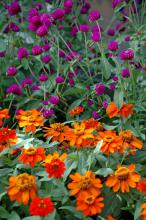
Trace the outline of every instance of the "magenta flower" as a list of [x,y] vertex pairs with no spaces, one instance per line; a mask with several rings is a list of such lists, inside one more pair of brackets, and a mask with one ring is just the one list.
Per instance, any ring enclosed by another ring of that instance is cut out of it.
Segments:
[[64,5],[65,8],[72,8],[73,6],[73,1],[71,0],[65,0]]
[[35,16],[39,16],[39,14],[38,10],[33,8],[33,9],[30,10],[28,14],[28,18],[27,16],[29,22],[32,22],[33,17]]
[[40,85],[39,84],[37,85],[32,86],[31,90],[34,91],[40,90]]
[[105,85],[100,83],[101,84],[96,85],[95,90],[96,90],[96,94],[99,95],[105,94],[104,93],[106,88]]
[[33,82],[33,80],[31,78],[27,78],[25,79],[21,82],[21,86],[24,87],[25,87],[32,84]]
[[7,93],[11,93],[19,96],[20,95],[22,94],[21,88],[16,84],[13,84],[9,86],[6,91]]
[[55,80],[57,84],[60,84],[64,82],[64,80],[65,80],[63,76],[57,76]]
[[85,24],[81,24],[80,26],[79,24],[79,30],[82,32],[89,32],[90,29],[89,25]]
[[102,103],[102,107],[105,109],[106,109],[108,105],[108,101],[106,100],[105,99]]
[[24,58],[27,58],[28,56],[28,52],[26,48],[19,48],[17,52],[18,59],[20,60]]
[[93,111],[92,113],[92,117],[95,119],[99,119],[100,117],[99,113],[97,111]]
[[43,61],[46,65],[47,64],[51,61],[51,57],[48,55],[44,55],[46,56],[42,57],[42,63]]
[[71,61],[76,59],[80,61],[82,60],[82,58],[76,51],[72,51],[70,52],[66,55],[66,59],[67,61]]
[[97,21],[101,16],[99,11],[98,10],[94,10],[90,12],[89,15],[89,21],[92,22]]
[[8,66],[7,72],[8,76],[12,76],[16,75],[16,74],[18,71],[16,67],[14,66],[10,66],[9,68]]
[[40,18],[42,24],[48,27],[50,27],[52,24],[52,19],[50,15],[46,13],[43,13]]
[[39,81],[43,82],[48,80],[48,76],[45,74],[41,74],[39,77]]
[[37,27],[41,25],[40,16],[38,15],[36,15],[31,18],[31,23],[36,26],[37,26]]
[[116,76],[114,76],[113,79],[113,81],[116,81],[114,82],[118,81],[118,77]]
[[130,40],[130,36],[127,36],[123,39],[127,42],[131,41]]
[[35,56],[39,55],[43,53],[43,51],[40,45],[36,45],[34,46],[33,46],[32,50],[32,54]]
[[113,9],[122,2],[124,1],[122,0],[113,0],[112,3],[112,7]]
[[123,69],[122,72],[122,77],[127,78],[131,77],[130,76],[130,70],[128,69]]
[[46,118],[48,118],[55,114],[54,110],[52,109],[44,109],[43,112],[43,116]]
[[65,58],[65,52],[62,50],[60,50],[59,53],[59,57],[64,58]]
[[46,25],[43,25],[39,27],[36,32],[37,36],[40,37],[46,36],[48,32],[48,29]]
[[15,1],[11,3],[9,7],[8,5],[8,13],[12,16],[18,14],[20,11],[21,13],[21,8],[19,4],[19,2]]
[[114,36],[115,34],[115,30],[113,29],[109,29],[107,32],[108,35],[110,36]]
[[45,43],[43,46],[43,49],[45,52],[50,50],[51,46],[49,43]]
[[111,41],[113,42],[109,42],[108,47],[109,50],[113,51],[117,51],[119,47],[118,43],[115,41]]
[[126,49],[128,50],[123,50],[120,55],[122,61],[123,60],[132,60],[134,57],[134,51],[131,49]]
[[63,18],[65,13],[63,9],[59,8],[57,8],[55,12],[53,12],[52,16],[55,20]]
[[59,102],[59,98],[56,96],[51,96],[49,100],[50,103],[54,105],[57,105]]
[[96,31],[92,31],[92,33],[91,38],[93,42],[99,42],[101,40],[101,36],[100,32]]

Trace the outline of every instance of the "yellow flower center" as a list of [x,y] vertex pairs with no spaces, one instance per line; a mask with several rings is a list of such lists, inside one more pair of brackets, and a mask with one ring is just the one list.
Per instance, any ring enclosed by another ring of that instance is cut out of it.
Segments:
[[35,154],[36,152],[36,148],[32,147],[29,147],[29,148],[25,150],[25,152],[27,155],[31,155],[30,156]]
[[24,174],[20,174],[20,175],[16,177],[16,186],[19,190],[24,191],[31,189],[35,183],[33,178],[31,178],[33,177],[29,175],[26,173],[22,173]]
[[115,139],[114,138],[112,135],[108,135],[106,136],[105,136],[103,140],[106,142],[110,143],[111,142]]
[[54,130],[60,132],[64,132],[64,124],[56,123],[54,124],[53,124],[52,128],[54,128]]
[[128,130],[120,132],[120,136],[122,137],[122,140],[128,143],[129,143],[133,140],[134,136],[133,132]]
[[42,199],[38,205],[39,208],[46,208],[47,205],[43,203],[45,202],[43,201]]
[[85,199],[85,203],[87,203],[89,205],[93,204],[95,200],[95,197],[92,195],[88,195],[90,196],[86,196]]
[[91,178],[87,176],[83,177],[82,178],[82,179],[80,183],[81,189],[83,190],[88,189],[91,185]]
[[115,173],[115,174],[119,180],[127,180],[129,176],[129,169],[125,167],[122,167],[118,168],[118,169]]

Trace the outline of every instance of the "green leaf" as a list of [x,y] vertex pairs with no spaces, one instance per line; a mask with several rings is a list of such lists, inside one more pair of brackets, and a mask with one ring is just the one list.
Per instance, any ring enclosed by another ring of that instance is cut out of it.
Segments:
[[103,142],[103,140],[99,141],[97,145],[96,146],[96,147],[93,152],[95,154],[100,153],[100,150],[102,146]]
[[66,160],[65,165],[66,163],[66,170],[63,176],[64,177],[64,181],[65,181],[67,177],[68,177],[72,170],[76,168],[77,166],[77,161],[75,161],[71,163],[71,161],[70,160]]
[[20,218],[18,214],[14,211],[9,215],[9,216],[7,220],[20,220]]
[[0,218],[5,219],[7,219],[9,215],[8,211],[4,208],[5,207],[0,206]]
[[134,216],[134,220],[140,219],[139,218],[141,215],[142,208],[141,207],[141,203],[143,202],[138,202],[136,205]]
[[111,126],[104,124],[104,128],[107,130],[113,130],[119,125]]
[[75,207],[71,206],[64,206],[59,208],[60,209],[67,210],[71,212],[73,215],[74,216],[80,219],[83,219],[82,213],[78,212]]
[[95,174],[105,177],[106,177],[114,172],[113,171],[111,168],[102,168],[100,169],[99,170],[95,172]]
[[124,94],[122,90],[121,89],[117,89],[116,91],[115,89],[114,97],[114,101],[119,108],[121,108],[123,104]]
[[21,220],[41,220],[41,217],[31,216],[30,217],[26,217]]
[[108,79],[110,77],[111,73],[111,66],[108,61],[106,57],[104,56],[106,55],[102,55],[102,66],[103,72],[102,70],[103,76],[106,78],[104,79]]

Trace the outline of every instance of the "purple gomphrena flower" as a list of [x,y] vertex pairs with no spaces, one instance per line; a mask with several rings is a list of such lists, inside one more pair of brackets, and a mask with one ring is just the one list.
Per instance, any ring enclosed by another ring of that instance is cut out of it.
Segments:
[[42,104],[43,102],[43,105],[49,105],[49,101],[47,100],[43,100]]
[[51,61],[51,57],[48,55],[44,55],[46,56],[42,57],[42,63],[43,61],[46,65],[47,64]]
[[45,43],[43,46],[43,49],[45,52],[50,50],[51,46],[49,43]]
[[127,42],[131,41],[130,40],[130,36],[127,36],[123,39]]
[[77,26],[75,25],[73,25],[71,29],[71,33],[70,31],[71,36],[74,36],[72,37],[76,36],[77,32],[79,31]]
[[110,86],[110,90],[113,91],[115,91],[116,87],[115,83],[112,83]]
[[57,105],[59,102],[59,98],[56,96],[51,96],[49,100],[50,103],[54,105]]
[[39,84],[37,85],[32,86],[31,90],[34,91],[40,90],[40,85]]
[[90,8],[91,8],[91,4],[89,2],[85,2],[83,6],[80,10],[80,13],[83,14],[87,14]]
[[63,18],[65,13],[65,11],[63,9],[59,8],[58,8],[54,11],[56,12],[53,12],[52,16],[54,19],[54,20]]
[[123,69],[122,72],[122,77],[127,78],[131,77],[130,76],[130,70],[128,69]]
[[43,82],[48,80],[48,76],[45,74],[41,74],[39,77],[39,81]]
[[75,82],[73,78],[69,78],[68,82],[70,86],[72,86],[76,83]]
[[98,84],[97,86],[96,84],[95,91],[96,89],[96,94],[99,95],[105,94],[104,93],[106,88],[104,84]]
[[94,101],[91,99],[88,100],[88,105],[90,106],[94,104]]
[[21,8],[18,1],[15,1],[11,3],[9,7],[8,5],[8,13],[12,16],[18,14],[20,11],[21,13]]
[[79,24],[79,30],[82,32],[89,32],[90,29],[89,25],[85,24],[81,24],[80,26]]
[[107,32],[108,35],[110,36],[114,36],[115,34],[115,30],[113,29],[109,29]]
[[118,77],[116,76],[115,75],[112,79],[114,80],[112,81],[116,81],[114,82],[118,81]]
[[112,41],[108,43],[108,49],[112,51],[117,51],[119,47],[118,43],[116,41]]
[[71,0],[65,0],[64,5],[65,8],[72,8],[73,6],[73,1]]
[[16,74],[18,71],[16,67],[14,66],[10,66],[7,70],[7,72],[8,76],[12,76],[16,75]]
[[12,31],[17,33],[18,31],[19,33],[20,29],[15,23],[11,22],[10,21],[9,27]]
[[52,24],[52,20],[50,15],[46,13],[43,13],[40,18],[42,24],[48,27],[50,27]]
[[46,36],[48,32],[48,29],[46,25],[43,25],[39,27],[36,32],[37,36],[40,37]]
[[0,51],[0,58],[6,57],[5,56],[5,51]]
[[27,78],[25,79],[21,82],[21,86],[24,87],[25,87],[32,84],[33,82],[33,80],[31,78]]
[[11,93],[17,95],[21,95],[22,93],[21,89],[17,84],[13,84],[9,86],[6,91],[7,93]]
[[64,82],[64,80],[65,80],[63,76],[57,76],[55,80],[57,84],[60,84]]
[[101,34],[100,33],[96,31],[92,31],[92,33],[91,38],[93,42],[99,42],[101,39]]
[[36,15],[31,18],[31,23],[37,27],[39,27],[41,25],[40,16],[38,15]]
[[52,109],[45,109],[47,110],[43,110],[43,116],[46,118],[48,118],[55,114],[54,110]]
[[80,61],[82,60],[82,58],[76,51],[72,51],[68,53],[66,57],[67,62],[68,61],[71,61],[76,59]]
[[98,10],[94,10],[90,12],[89,15],[89,21],[92,22],[97,21],[101,16],[99,11]]
[[20,60],[24,58],[27,58],[28,56],[28,52],[26,48],[19,48],[17,52],[18,59]]
[[37,26],[31,23],[29,23],[28,28],[31,32],[37,32],[35,31],[39,28]]
[[107,100],[105,100],[102,102],[102,106],[105,110],[107,108],[108,104]]
[[64,58],[65,58],[65,52],[62,50],[60,50],[59,53],[59,57]]
[[99,119],[100,117],[99,113],[97,111],[93,111],[92,113],[92,117],[95,119]]
[[33,46],[32,50],[32,54],[35,56],[39,55],[43,53],[43,51],[40,45],[36,45],[34,46]]
[[38,16],[39,14],[38,10],[33,8],[33,9],[30,10],[28,14],[28,18],[27,16],[29,22],[32,22],[32,18],[35,16]]
[[123,1],[124,0],[113,0],[112,3],[112,7],[113,9]]
[[124,50],[122,51],[120,55],[122,61],[123,60],[132,60],[134,57],[134,51],[133,50],[129,48],[130,49]]

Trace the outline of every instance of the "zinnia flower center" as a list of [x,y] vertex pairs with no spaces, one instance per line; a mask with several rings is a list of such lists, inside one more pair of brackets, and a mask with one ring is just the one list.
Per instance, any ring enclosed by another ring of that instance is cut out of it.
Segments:
[[83,176],[80,184],[82,190],[88,189],[91,185],[91,181],[90,177],[85,176],[84,178]]
[[129,169],[125,167],[122,167],[118,168],[118,169],[115,173],[115,174],[119,180],[124,180],[128,179],[129,173]]
[[51,163],[52,163],[52,168],[55,172],[56,171],[59,169],[59,160],[58,159],[54,159]]
[[47,205],[45,204],[43,200],[42,199],[38,205],[39,208],[46,208]]
[[127,131],[129,130],[120,132],[120,136],[122,136],[122,140],[125,142],[129,143],[133,140],[134,136],[133,132],[131,131]]
[[36,153],[36,149],[33,147],[29,147],[31,148],[26,149],[26,154],[32,156],[30,155],[34,155]]
[[56,130],[54,131],[63,132],[64,130],[64,125],[62,124],[56,123],[54,129]]
[[25,173],[24,174],[20,174],[20,175],[16,177],[16,186],[19,190],[23,191],[31,189],[34,184],[34,179],[33,181],[32,177]]
[[95,197],[92,195],[88,196],[86,196],[85,199],[85,203],[87,203],[89,205],[93,204],[95,200]]
[[106,135],[108,136],[105,136],[103,140],[106,142],[110,143],[111,142],[114,140],[114,137],[110,135]]

